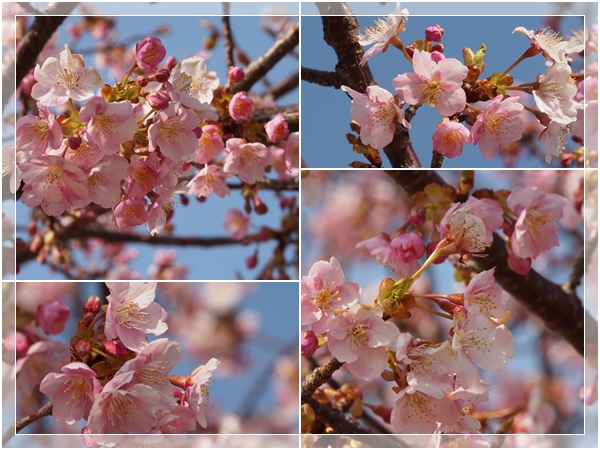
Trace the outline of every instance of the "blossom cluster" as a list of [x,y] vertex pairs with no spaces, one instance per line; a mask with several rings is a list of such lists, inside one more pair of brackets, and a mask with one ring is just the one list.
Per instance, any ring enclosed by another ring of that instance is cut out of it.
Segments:
[[[33,328],[24,326],[23,318],[13,340],[18,359],[15,368],[17,386],[27,395],[38,383],[40,391],[52,398],[52,416],[58,422],[73,424],[82,419],[88,422],[82,431],[82,439],[88,447],[123,445],[128,442],[132,434],[165,435],[166,441],[176,445],[180,437],[167,435],[182,434],[196,430],[197,424],[207,428],[206,411],[212,372],[219,366],[219,360],[213,358],[187,375],[177,375],[170,373],[181,359],[181,343],[164,338],[148,341],[148,334],[161,335],[168,329],[166,312],[155,300],[156,283],[143,282],[107,282],[109,293],[103,306],[100,297],[90,296],[83,305],[83,316],[69,345],[48,340],[34,333]],[[47,334],[57,334],[64,329],[70,309],[58,300],[39,304],[35,321]],[[60,354],[70,350],[70,361],[64,361]]]
[[[161,233],[173,215],[177,194],[187,194],[203,199],[213,194],[223,198],[231,193],[226,179],[235,176],[248,185],[256,185],[271,167],[283,178],[290,178],[298,167],[299,134],[289,132],[285,117],[278,115],[263,126],[251,118],[256,103],[246,92],[231,92],[229,84],[244,78],[242,68],[231,68],[226,86],[221,86],[215,72],[208,71],[203,57],[195,56],[177,62],[172,56],[161,66],[167,51],[158,37],[147,37],[136,44],[134,63],[127,75],[112,86],[105,84],[96,68],[86,67],[82,55],[72,53],[67,44],[58,58],[49,57],[34,69],[30,95],[37,103],[38,115],[25,115],[16,122],[16,149],[3,148],[3,175],[12,172],[11,191],[17,191],[23,179],[22,202],[29,207],[40,206],[47,215],[58,216],[74,208],[84,208],[93,204],[112,212],[112,223],[119,232],[145,223],[151,235]],[[253,188],[256,205],[262,205]]]
[[[524,35],[532,41],[531,45],[516,62],[503,72],[497,71],[485,79],[481,75],[485,68],[485,44],[476,53],[466,47],[463,52],[464,61],[446,57],[441,41],[445,31],[437,24],[425,29],[425,37],[405,46],[397,35],[404,30],[409,13],[398,4],[386,21],[379,19],[374,27],[368,27],[358,41],[363,46],[374,45],[363,55],[361,66],[378,53],[386,51],[390,45],[397,47],[412,65],[414,71],[399,74],[392,81],[395,95],[379,86],[369,86],[364,94],[345,86],[341,88],[352,97],[351,115],[354,122],[353,130],[358,131],[360,140],[351,139],[356,151],[369,154],[363,147],[382,148],[391,143],[394,138],[397,123],[409,128],[404,107],[426,104],[433,107],[443,117],[432,137],[433,149],[445,157],[451,158],[461,155],[465,143],[478,144],[484,159],[495,158],[501,145],[519,141],[525,132],[526,111],[530,112],[541,130],[538,138],[544,142],[546,150],[545,160],[549,164],[554,157],[562,158],[565,165],[570,165],[574,158],[561,155],[570,135],[579,143],[584,141],[583,115],[584,101],[584,87],[587,83],[585,113],[597,118],[597,76],[584,79],[583,74],[573,74],[571,66],[572,59],[585,49],[584,41],[575,35],[567,41],[550,29],[531,31],[519,26],[513,31]],[[545,74],[538,74],[537,79],[527,83],[515,84],[510,70],[523,60],[541,53],[546,59],[548,68]],[[595,145],[593,133],[586,132],[585,143],[593,150]],[[526,94],[532,95],[537,110],[524,104]],[[523,95],[509,95],[509,90]]]

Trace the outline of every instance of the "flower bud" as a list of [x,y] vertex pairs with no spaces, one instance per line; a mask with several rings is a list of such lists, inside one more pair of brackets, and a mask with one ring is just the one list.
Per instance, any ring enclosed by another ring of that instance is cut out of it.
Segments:
[[3,343],[4,347],[8,352],[15,353],[17,356],[24,355],[27,351],[29,347],[29,342],[26,335],[24,333],[17,331],[16,333],[11,333],[5,338]]
[[241,120],[245,120],[251,116],[254,102],[251,98],[247,96],[244,92],[237,92],[232,98],[230,102],[228,107],[231,118],[236,121]]
[[258,262],[257,254],[255,252],[255,254],[247,258],[246,257],[245,263],[246,261],[246,266],[248,269],[252,269],[255,268]]
[[168,69],[162,68],[164,69],[160,69],[155,73],[154,77],[156,82],[162,83],[167,82],[170,76],[170,72]]
[[38,307],[36,319],[36,324],[42,328],[47,334],[57,334],[63,331],[70,314],[70,308],[58,300],[54,300],[43,304]]
[[240,82],[244,79],[245,75],[244,70],[240,67],[230,67],[228,74],[230,82],[232,83],[236,83]]
[[76,150],[81,146],[82,142],[82,138],[79,135],[69,136],[68,141],[69,147],[74,150]]
[[101,342],[105,349],[107,353],[113,356],[119,357],[123,357],[127,355],[127,350],[118,338],[114,340],[102,340]]
[[436,62],[436,63],[446,58],[445,57],[442,53],[441,53],[437,51],[433,51],[429,54],[431,54],[431,57],[432,61]]
[[169,98],[166,93],[153,91],[147,95],[146,99],[149,105],[154,109],[158,111],[162,110],[168,107],[169,103]]
[[165,64],[166,69],[170,71],[169,72],[177,65],[177,59],[172,55],[166,59]]
[[155,69],[158,64],[163,60],[166,54],[166,49],[162,44],[161,40],[155,37],[148,36],[136,44],[135,54],[135,58],[138,65],[143,72],[149,72]]
[[288,124],[283,115],[278,114],[265,125],[268,140],[273,143],[286,138],[289,134]]
[[75,347],[75,351],[77,355],[78,356],[82,359],[90,355],[91,355],[92,350],[92,346],[91,345],[88,341],[84,340],[80,340],[76,343]]
[[255,212],[259,215],[263,215],[267,213],[268,212],[268,208],[266,204],[257,196],[259,195],[254,195],[253,199],[254,207]]
[[94,296],[92,295],[84,302],[83,307],[83,312],[86,313],[91,313],[95,315],[99,313],[101,308],[100,306],[101,302],[99,297],[98,296]]
[[301,354],[306,357],[310,357],[314,354],[318,347],[318,339],[315,334],[312,330],[302,330],[301,349]]
[[412,58],[414,54],[414,51],[417,50],[417,46],[414,44],[410,44],[404,48],[406,49],[406,50],[409,56]]
[[141,75],[136,78],[136,84],[137,84],[142,87],[146,87],[149,82],[149,78],[145,75]]
[[429,41],[434,42],[438,42],[441,40],[444,33],[444,29],[439,26],[438,24],[426,28],[425,33],[426,39]]

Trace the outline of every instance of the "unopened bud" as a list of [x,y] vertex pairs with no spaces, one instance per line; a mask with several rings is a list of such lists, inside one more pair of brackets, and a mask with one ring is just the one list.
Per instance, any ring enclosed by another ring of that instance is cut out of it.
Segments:
[[69,147],[74,150],[76,150],[81,146],[82,142],[82,138],[79,135],[69,136],[68,141]]
[[438,24],[426,28],[425,33],[426,38],[428,41],[435,42],[439,42],[442,38],[444,33],[444,29],[439,26]]
[[244,70],[240,67],[231,67],[229,70],[228,75],[231,83],[236,83],[240,82],[244,79],[245,75]]
[[168,107],[169,103],[169,98],[167,94],[160,92],[153,91],[147,95],[146,99],[149,105],[154,109],[159,111],[164,109]]
[[92,295],[85,301],[83,305],[83,309],[84,313],[91,313],[95,315],[99,313],[101,309],[100,304],[101,302],[99,297],[98,296],[94,296]]
[[312,330],[302,330],[301,349],[301,354],[306,357],[310,357],[314,354],[318,347],[318,339],[315,334]]
[[78,356],[82,359],[90,355],[91,355],[92,350],[92,346],[91,345],[88,341],[84,340],[79,340],[75,346],[75,351]]
[[266,204],[262,202],[262,200],[257,196],[259,195],[255,195],[253,199],[254,207],[255,212],[260,215],[264,215],[268,212],[268,208]]
[[247,258],[246,257],[245,263],[246,261],[246,266],[248,269],[252,269],[255,268],[258,262],[257,254],[255,252],[255,254]]
[[10,353],[14,353],[19,356],[24,355],[27,351],[29,347],[29,342],[27,337],[24,333],[17,331],[17,332],[9,334],[4,340],[3,344],[5,349]]
[[431,57],[432,61],[436,62],[436,63],[446,58],[445,57],[442,52],[437,51],[433,51],[429,54],[431,54]]
[[168,69],[164,68],[156,71],[155,75],[154,73],[154,78],[157,82],[162,83],[167,82],[170,76],[170,72]]
[[123,357],[127,355],[127,350],[121,342],[120,340],[116,339],[114,340],[103,340],[101,341],[107,353],[113,356],[119,357]]
[[170,72],[177,64],[177,59],[173,56],[172,55],[168,57],[165,62],[165,68]]
[[136,82],[139,86],[144,87],[149,83],[149,80],[147,76],[145,75],[141,75],[136,78]]

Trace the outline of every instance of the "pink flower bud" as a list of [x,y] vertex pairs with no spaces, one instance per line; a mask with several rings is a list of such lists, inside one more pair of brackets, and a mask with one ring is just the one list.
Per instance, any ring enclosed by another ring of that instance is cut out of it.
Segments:
[[436,51],[437,52],[443,53],[444,52],[444,48],[443,44],[436,44],[432,46],[431,51],[432,52]]
[[76,150],[80,147],[82,142],[82,138],[80,136],[76,135],[68,137],[68,141],[69,147],[74,150]]
[[143,72],[149,72],[155,69],[158,64],[163,60],[166,54],[166,51],[160,39],[148,36],[136,44],[136,53],[135,58],[138,65]]
[[414,52],[417,48],[415,44],[410,44],[406,46],[406,50],[409,56],[412,58],[414,54]]
[[180,390],[176,388],[172,388],[173,396],[176,400],[183,398],[183,392]]
[[314,354],[318,347],[318,339],[315,334],[312,330],[302,330],[301,349],[301,354],[306,357],[310,357]]
[[27,351],[29,347],[29,342],[26,335],[23,333],[18,331],[10,334],[4,339],[3,345],[6,350],[19,356],[24,355]]
[[102,340],[101,342],[104,347],[106,352],[113,356],[119,357],[123,357],[127,355],[127,350],[118,338],[114,340]]
[[228,75],[231,82],[231,83],[235,83],[239,82],[243,80],[245,76],[245,74],[242,68],[240,67],[230,67]]
[[416,205],[411,208],[410,212],[409,217],[410,222],[414,225],[417,225],[423,222],[425,219],[426,212],[424,207],[420,205]]
[[170,70],[163,68],[164,69],[160,69],[155,73],[154,77],[157,82],[163,83],[167,81],[169,81],[168,80],[170,76]]
[[145,75],[141,75],[136,78],[136,82],[139,86],[144,87],[149,83],[149,78]]
[[431,57],[432,61],[436,62],[436,63],[444,59],[445,59],[445,55],[437,51],[432,51],[431,53]]
[[36,319],[36,324],[42,328],[47,334],[57,334],[63,331],[70,314],[70,308],[58,300],[54,300],[43,304],[38,307]]
[[24,76],[20,84],[20,87],[23,93],[30,96],[33,87],[37,82],[37,81],[34,76],[34,69],[32,68],[29,73]]
[[84,303],[83,308],[83,312],[86,313],[90,312],[91,313],[95,315],[99,313],[101,308],[101,301],[99,297],[97,296],[89,296]]
[[167,94],[160,92],[153,91],[147,95],[146,99],[151,107],[156,110],[162,110],[168,107],[169,103],[169,98]]
[[279,140],[285,139],[289,134],[288,125],[283,115],[277,115],[266,124],[265,127],[267,135],[269,141],[275,143]]
[[426,39],[429,41],[434,42],[438,42],[441,40],[444,33],[444,29],[439,26],[438,24],[426,28],[425,33]]
[[251,269],[255,268],[258,262],[258,259],[256,254],[253,255],[245,259],[246,265],[247,269]]
[[169,69],[169,73],[177,64],[177,59],[172,55],[170,56],[169,56],[165,62],[165,66],[168,71]]
[[75,346],[75,350],[78,356],[83,359],[85,357],[90,355],[92,351],[92,347],[90,343],[89,342],[84,340],[79,340]]
[[232,98],[229,104],[229,112],[232,119],[236,121],[240,120],[244,120],[250,117],[252,110],[254,102],[243,92],[237,92]]

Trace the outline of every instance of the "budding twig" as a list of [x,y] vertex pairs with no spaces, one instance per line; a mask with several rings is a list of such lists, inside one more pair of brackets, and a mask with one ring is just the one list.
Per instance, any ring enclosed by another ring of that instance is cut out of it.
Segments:
[[3,433],[2,442],[3,448],[7,442],[16,434],[24,428],[38,420],[44,417],[48,416],[52,414],[52,403],[50,400],[46,405],[42,406],[39,410],[32,414],[24,418],[19,420],[13,421],[7,430]]

